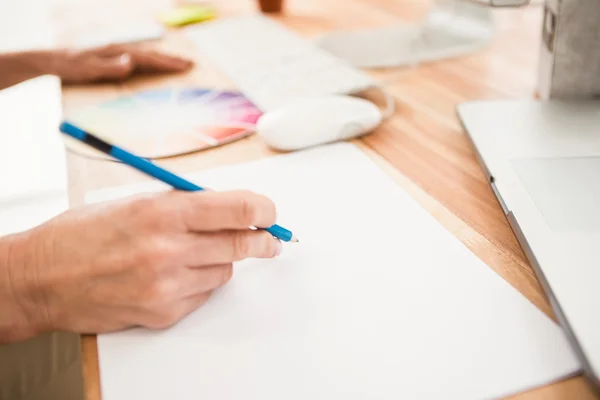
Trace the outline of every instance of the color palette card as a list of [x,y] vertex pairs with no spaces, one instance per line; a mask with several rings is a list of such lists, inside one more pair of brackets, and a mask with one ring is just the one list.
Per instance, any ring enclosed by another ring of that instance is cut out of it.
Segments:
[[[225,91],[202,88],[181,88],[171,87],[140,92],[122,97],[82,110],[69,118],[74,123],[93,133],[142,157],[149,158],[161,158],[179,155],[215,147],[241,139],[253,133],[258,119],[262,115],[262,111],[241,93],[234,91]],[[86,151],[99,158],[99,154],[74,142],[69,142],[69,146],[80,152]]]

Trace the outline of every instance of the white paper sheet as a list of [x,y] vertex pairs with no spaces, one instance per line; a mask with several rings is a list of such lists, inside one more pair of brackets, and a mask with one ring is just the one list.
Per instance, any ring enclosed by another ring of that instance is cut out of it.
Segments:
[[[101,388],[104,400],[155,399],[267,400],[344,399],[483,399],[499,397],[554,381],[577,372],[580,368],[560,328],[469,251],[352,144],[338,144],[190,176],[195,182],[216,189],[250,189],[270,196],[278,206],[279,223],[295,232],[301,243],[286,245],[280,258],[273,260],[248,260],[237,264],[232,281],[216,293],[207,304],[171,329],[158,332],[136,329],[98,337]],[[94,193],[88,200],[96,201],[165,188],[160,184],[144,184]]]
[[0,208],[4,208],[7,203],[13,203],[34,198],[42,199],[48,196],[66,195],[68,190],[67,167],[65,146],[58,128],[61,120],[62,112],[60,80],[53,76],[42,76],[0,91]]

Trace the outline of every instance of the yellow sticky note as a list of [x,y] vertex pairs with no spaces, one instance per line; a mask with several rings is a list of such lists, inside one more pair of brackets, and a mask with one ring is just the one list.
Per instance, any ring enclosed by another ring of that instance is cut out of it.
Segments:
[[206,5],[191,5],[182,5],[175,8],[160,15],[160,20],[166,25],[170,27],[178,27],[190,24],[206,21],[215,18],[215,11],[210,7]]

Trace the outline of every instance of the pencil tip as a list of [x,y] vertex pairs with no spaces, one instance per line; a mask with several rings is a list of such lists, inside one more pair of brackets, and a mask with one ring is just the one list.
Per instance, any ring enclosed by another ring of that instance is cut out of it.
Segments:
[[291,237],[290,242],[299,242],[298,238],[294,236],[292,236],[292,239]]

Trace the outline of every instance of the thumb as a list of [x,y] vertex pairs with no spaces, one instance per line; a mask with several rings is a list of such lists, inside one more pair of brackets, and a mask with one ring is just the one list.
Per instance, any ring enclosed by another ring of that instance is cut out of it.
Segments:
[[124,53],[118,56],[97,58],[94,63],[94,75],[97,80],[120,80],[126,78],[133,72],[134,64],[131,57],[128,53]]

